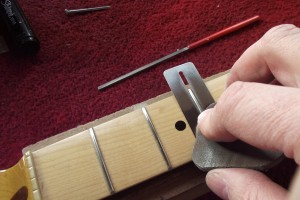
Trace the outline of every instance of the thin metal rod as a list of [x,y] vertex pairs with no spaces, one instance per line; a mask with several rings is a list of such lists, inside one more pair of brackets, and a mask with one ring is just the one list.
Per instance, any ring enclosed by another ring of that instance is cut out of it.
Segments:
[[102,6],[100,7],[88,8],[76,9],[68,10],[70,9],[65,9],[65,13],[68,15],[83,13],[96,11],[109,9],[112,7],[108,6]]
[[105,177],[107,183],[111,194],[113,194],[115,191],[114,187],[112,182],[106,165],[102,154],[100,148],[93,128],[90,128],[89,130],[90,136],[92,140],[94,147],[95,150],[101,167],[104,173]]
[[171,171],[172,167],[170,161],[168,157],[161,141],[156,130],[152,121],[148,113],[146,108],[144,107],[143,106],[142,111],[153,134],[158,145],[161,153],[165,161],[169,171],[170,169]]
[[188,89],[188,91],[194,103],[196,108],[197,108],[198,112],[200,113],[204,110],[202,110],[200,105],[195,96],[195,95],[191,89]]
[[98,89],[98,90],[102,90],[121,81],[130,77],[134,75],[152,67],[156,65],[161,63],[162,62],[172,58],[188,50],[188,49],[186,46],[185,48],[178,50],[177,51],[170,54],[154,61],[139,68],[121,76],[108,82],[104,84],[99,86]]
[[255,22],[259,20],[260,18],[259,16],[255,16],[246,20],[224,29],[211,35],[188,45],[188,46],[174,52],[168,55],[154,61],[139,68],[119,77],[99,86],[98,89],[100,91],[123,80],[128,78],[134,75],[152,67],[161,63],[162,62],[172,58],[182,53],[200,46],[204,44],[212,41],[220,37],[228,34],[232,32],[240,29]]

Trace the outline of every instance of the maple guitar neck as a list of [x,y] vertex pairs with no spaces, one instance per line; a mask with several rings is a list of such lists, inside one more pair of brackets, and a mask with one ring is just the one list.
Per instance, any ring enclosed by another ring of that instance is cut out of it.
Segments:
[[[101,199],[173,169],[191,161],[191,156],[195,137],[184,116],[175,98],[170,92],[163,95],[104,118],[67,132],[58,135],[24,149],[24,155],[17,165],[7,170],[0,171],[0,197],[6,199],[17,199],[26,196],[30,199]],[[216,101],[224,90],[227,74],[223,73],[206,79],[206,85]]]

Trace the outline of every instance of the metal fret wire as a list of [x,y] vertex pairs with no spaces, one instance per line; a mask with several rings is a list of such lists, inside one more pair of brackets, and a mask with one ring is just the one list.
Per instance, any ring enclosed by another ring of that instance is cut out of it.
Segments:
[[170,169],[171,171],[172,167],[170,161],[168,157],[161,141],[156,130],[152,121],[148,113],[146,108],[144,107],[143,106],[142,111],[153,134],[158,145],[161,153],[167,165],[169,171]]
[[107,167],[103,158],[103,156],[100,149],[96,136],[93,128],[90,128],[89,130],[90,136],[92,140],[97,156],[102,169],[104,173],[107,184],[108,184],[110,193],[113,194],[115,191],[114,187],[109,174]]

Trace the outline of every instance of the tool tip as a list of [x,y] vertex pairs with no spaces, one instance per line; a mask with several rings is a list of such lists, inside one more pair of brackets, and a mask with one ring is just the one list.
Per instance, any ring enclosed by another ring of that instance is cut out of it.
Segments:
[[71,10],[65,9],[64,11],[66,15],[70,15],[71,12],[69,11]]
[[103,84],[103,85],[98,86],[98,91],[102,91],[108,87],[108,85],[107,84]]

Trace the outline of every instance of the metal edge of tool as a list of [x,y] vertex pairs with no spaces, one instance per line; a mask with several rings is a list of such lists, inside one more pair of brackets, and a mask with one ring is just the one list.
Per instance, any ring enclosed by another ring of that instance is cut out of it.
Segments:
[[[282,160],[282,153],[261,150],[254,147],[239,140],[235,142],[227,143],[214,142],[207,139],[200,133],[196,129],[198,114],[202,111],[211,106],[214,105],[214,101],[203,80],[195,67],[192,63],[186,63],[164,71],[164,75],[177,101],[188,121],[196,136],[196,140],[192,155],[192,159],[196,166],[203,171],[208,171],[215,168],[229,168],[236,167],[249,168],[259,170],[265,170],[271,168]],[[200,108],[200,112],[197,109],[184,82],[180,76],[180,73],[183,73],[184,77],[192,89],[192,93],[196,96]]]

